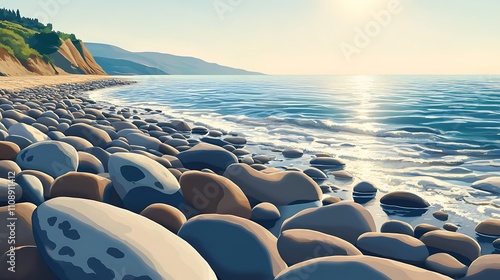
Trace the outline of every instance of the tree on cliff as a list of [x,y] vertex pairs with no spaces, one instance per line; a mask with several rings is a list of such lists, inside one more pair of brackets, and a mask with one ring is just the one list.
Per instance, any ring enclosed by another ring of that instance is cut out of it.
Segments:
[[30,38],[27,41],[31,48],[37,50],[40,54],[44,55],[48,55],[53,53],[57,51],[62,44],[62,42],[56,32],[50,31],[52,32],[43,32],[35,34]]

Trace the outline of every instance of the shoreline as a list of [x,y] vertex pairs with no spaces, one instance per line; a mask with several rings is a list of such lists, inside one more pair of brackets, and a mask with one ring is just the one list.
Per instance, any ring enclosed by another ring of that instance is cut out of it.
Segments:
[[0,89],[5,90],[21,90],[45,86],[55,86],[63,84],[79,84],[88,82],[105,80],[116,79],[111,76],[93,75],[58,75],[56,76],[4,76],[0,77]]
[[[413,232],[413,227],[404,224],[392,225],[400,228],[381,232],[380,226],[388,220],[379,220],[378,214],[383,213],[378,204],[368,205],[353,202],[347,197],[354,193],[344,188],[335,190],[335,186],[321,183],[325,174],[337,169],[344,170],[343,164],[330,155],[311,155],[297,149],[270,150],[255,143],[248,143],[244,137],[224,134],[202,127],[194,127],[182,120],[175,121],[163,115],[161,110],[123,106],[89,98],[89,91],[133,84],[130,80],[109,78],[77,83],[62,82],[50,88],[43,86],[0,91],[0,95],[7,94],[16,104],[1,100],[3,118],[2,122],[8,129],[18,124],[24,124],[24,130],[10,130],[9,133],[31,139],[35,146],[46,141],[50,143],[65,143],[79,152],[74,158],[78,164],[67,167],[68,161],[63,165],[78,178],[72,185],[64,185],[57,197],[52,193],[54,186],[41,198],[34,196],[23,197],[25,201],[39,205],[46,201],[53,201],[50,206],[67,210],[63,196],[78,197],[73,201],[77,206],[75,217],[82,215],[98,220],[105,226],[107,217],[98,217],[87,211],[87,207],[96,207],[95,211],[113,209],[80,200],[90,195],[77,183],[90,176],[111,182],[107,186],[89,186],[101,190],[101,195],[93,194],[92,199],[125,209],[111,221],[126,225],[127,218],[136,219],[130,212],[141,213],[152,202],[174,205],[177,212],[185,215],[188,220],[176,225],[176,231],[183,227],[183,223],[192,224],[203,221],[193,217],[201,213],[229,214],[242,217],[237,221],[248,229],[256,227],[255,223],[262,225],[251,233],[252,240],[264,227],[276,237],[264,236],[269,244],[276,243],[276,238],[281,238],[282,225],[287,229],[309,229],[321,231],[326,221],[338,223],[334,226],[350,228],[348,232],[338,236],[352,243],[363,232],[371,232],[371,238],[383,238],[385,233],[395,233],[399,230]],[[3,134],[3,140],[12,140],[20,146],[15,156],[10,157],[25,170],[46,170],[54,179],[67,175],[59,170],[46,169],[47,159],[56,161],[61,159],[39,150],[46,158],[37,166],[30,162],[38,159],[28,152],[32,144],[20,138],[8,138],[9,134]],[[219,197],[208,195],[202,198],[211,204],[210,209],[196,204],[197,195],[189,195],[189,189],[200,187],[199,191],[206,191],[201,182],[208,188],[215,183],[224,185],[231,195]],[[364,184],[353,188],[359,194],[358,201],[384,199],[375,187]],[[411,203],[419,204],[416,210],[422,210],[422,201],[414,197],[403,196],[391,198],[386,205],[395,207]],[[327,216],[321,216],[319,212],[307,219],[312,226],[297,218],[297,213],[311,208],[324,209],[332,212]],[[464,257],[460,249],[447,247],[448,237],[437,235],[445,249],[457,250],[453,256],[457,258]],[[147,217],[172,231],[172,221],[158,218],[158,214]],[[35,220],[33,226],[35,235],[47,231],[44,224]],[[470,237],[461,233],[455,233],[467,245],[476,246]],[[202,241],[203,236],[196,232],[190,233],[188,228],[181,233]],[[225,221],[227,215],[218,215],[207,220],[213,219],[213,226]],[[276,248],[268,248],[277,262],[282,263]],[[181,182],[185,174],[192,176],[193,183]],[[243,236],[229,236],[244,243],[250,241]],[[144,196],[131,190],[148,188]],[[281,172],[282,179],[269,179],[272,175]],[[66,216],[73,224],[80,225],[78,219]],[[268,187],[254,192],[251,188],[258,187],[262,184]],[[336,195],[346,191],[344,202]],[[420,241],[415,228],[415,236],[410,243]],[[466,255],[466,262],[480,256]],[[22,189],[26,189],[26,181],[19,179]],[[391,248],[383,248],[389,255],[395,254]],[[331,193],[331,199],[324,199],[323,193]],[[325,231],[336,236],[334,227]],[[191,152],[196,155],[189,157],[182,152]],[[290,256],[280,251],[285,261]],[[347,209],[337,211],[336,204]],[[45,238],[54,238],[50,230]],[[443,229],[426,227],[426,231]],[[134,160],[128,160],[123,154],[130,155]],[[398,237],[387,236],[394,239],[396,248]],[[222,178],[228,178],[236,183],[229,183]],[[114,164],[106,164],[114,156]],[[380,213],[370,211],[376,206]],[[396,216],[389,216],[393,220],[401,220]],[[217,255],[219,250],[207,250]],[[260,255],[254,255],[251,259],[260,259]],[[34,214],[44,216],[42,210]],[[255,217],[253,211],[264,216]],[[426,212],[440,209],[427,208]],[[59,244],[59,238],[51,241]],[[192,148],[202,143],[197,150]],[[292,238],[290,242],[301,242]],[[393,250],[406,251],[398,247]],[[12,112],[15,107],[20,113]],[[108,157],[103,156],[103,148]],[[273,192],[274,187],[281,191]],[[211,230],[208,223],[206,230]],[[288,250],[295,250],[292,245]],[[156,231],[163,230],[157,226]]]

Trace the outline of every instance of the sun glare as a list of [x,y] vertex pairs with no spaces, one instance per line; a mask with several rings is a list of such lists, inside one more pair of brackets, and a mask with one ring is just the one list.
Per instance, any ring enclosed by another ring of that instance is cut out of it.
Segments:
[[384,5],[391,0],[336,0],[334,1],[328,0],[329,3],[334,5],[333,6],[338,12],[347,16],[363,16],[368,15],[370,11],[380,9]]

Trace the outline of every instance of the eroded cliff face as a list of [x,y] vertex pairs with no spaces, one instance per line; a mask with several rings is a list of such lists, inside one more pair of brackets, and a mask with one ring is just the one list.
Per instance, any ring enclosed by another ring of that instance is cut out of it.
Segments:
[[10,54],[4,49],[0,48],[0,76],[40,75],[53,75],[76,74],[105,75],[107,74],[105,72],[94,59],[83,43],[78,41],[74,43],[69,39],[64,41],[58,51],[49,56],[54,60],[54,65],[52,65],[41,58],[36,56],[32,56],[26,61],[21,61],[14,56]]
[[71,40],[68,39],[63,42],[58,51],[50,55],[50,56],[54,61],[55,64],[66,72],[72,74],[82,74],[105,75],[105,71],[97,64],[82,42],[75,42],[78,47],[78,49],[75,45]]

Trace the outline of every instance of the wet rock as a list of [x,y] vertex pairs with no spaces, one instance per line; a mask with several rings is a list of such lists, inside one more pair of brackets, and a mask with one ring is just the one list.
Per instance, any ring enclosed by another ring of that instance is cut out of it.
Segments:
[[439,211],[437,211],[433,213],[433,216],[437,219],[441,221],[447,221],[449,217],[449,215],[445,212],[441,210]]
[[481,249],[477,241],[466,235],[454,232],[440,230],[436,230],[424,234],[420,239],[428,248],[430,253],[448,253],[467,266],[481,255]]
[[476,227],[475,230],[478,234],[495,237],[500,237],[500,219],[495,219],[491,218],[493,219],[488,219],[479,223]]
[[210,169],[219,174],[225,171],[227,167],[234,163],[237,163],[238,161],[237,157],[233,154],[222,148],[218,147],[214,145],[204,143],[200,143],[195,146],[189,150],[180,153],[176,156],[182,163],[184,167],[194,170],[200,170],[206,168]]
[[414,234],[416,238],[419,238],[425,234],[425,233],[436,230],[442,230],[438,227],[433,225],[427,224],[420,224],[416,226],[414,230]]
[[285,158],[298,158],[302,157],[304,152],[301,149],[288,147],[289,148],[284,149],[282,153]]
[[413,237],[414,235],[414,231],[412,227],[409,223],[403,221],[395,220],[391,220],[384,223],[381,228],[381,232],[384,233],[395,233],[408,235]]
[[321,157],[319,158],[315,158],[310,161],[310,164],[315,167],[322,168],[335,168],[340,167],[345,165],[345,164],[342,160],[335,158],[331,158]]

